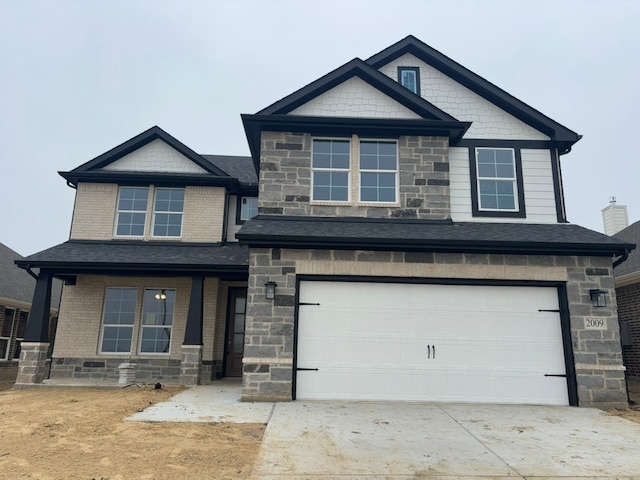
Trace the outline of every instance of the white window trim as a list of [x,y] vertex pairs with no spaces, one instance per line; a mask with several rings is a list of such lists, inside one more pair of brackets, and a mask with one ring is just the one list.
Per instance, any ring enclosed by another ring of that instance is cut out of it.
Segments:
[[[346,206],[355,207],[359,206],[368,207],[400,207],[400,186],[399,182],[400,176],[400,157],[397,139],[389,138],[376,138],[360,137],[355,134],[348,139],[350,144],[350,169],[314,169],[311,162],[310,201],[310,205],[329,206]],[[381,202],[361,201],[360,180],[360,146],[360,141],[369,141],[392,142],[396,143],[397,161],[397,168],[395,172],[383,170],[364,170],[365,172],[388,173],[396,173],[396,202]],[[320,171],[343,171],[348,172],[348,201],[338,201],[316,200],[313,197],[313,175],[315,170]],[[312,145],[314,140],[339,140],[344,141],[346,137],[312,137]],[[313,146],[311,153],[313,156]],[[357,191],[357,195],[353,193]]]
[[[475,151],[476,183],[477,193],[478,211],[485,212],[519,212],[520,210],[519,199],[517,166],[515,149],[511,148],[478,147],[477,147],[476,146]],[[512,153],[513,169],[514,174],[513,178],[499,177],[481,177],[478,159],[478,153],[480,150],[505,151],[509,151]],[[514,205],[514,209],[494,208],[483,208],[482,205],[480,185],[481,180],[504,182],[512,182],[513,186]]]
[[[116,211],[113,235],[115,238],[130,239],[145,239],[149,221],[149,212],[150,208],[149,195],[152,192],[153,186],[118,186],[118,193],[116,201]],[[145,212],[134,210],[120,210],[119,207],[121,192],[123,188],[147,188],[147,208]],[[118,234],[119,217],[121,212],[126,213],[145,213],[145,223],[142,235],[124,235]]]
[[[152,220],[149,233],[149,237],[153,239],[182,239],[184,231],[184,221],[186,201],[187,201],[186,188],[162,187],[153,187],[153,194]],[[156,217],[156,213],[172,215],[178,215],[178,212],[160,212],[156,211],[156,194],[158,190],[168,190],[183,191],[184,193],[183,209],[181,213],[180,234],[179,236],[174,236],[154,235]]]
[[[310,187],[311,191],[310,198],[310,203],[315,205],[347,206],[352,204],[351,200],[352,196],[352,172],[354,159],[353,150],[353,138],[337,137],[313,137],[311,140],[311,172]],[[313,168],[313,144],[314,140],[327,141],[331,140],[336,141],[347,141],[349,144],[349,168],[345,169],[335,168]],[[319,200],[314,199],[314,178],[315,172],[346,172],[348,176],[347,181],[348,190],[347,197],[347,201]]]

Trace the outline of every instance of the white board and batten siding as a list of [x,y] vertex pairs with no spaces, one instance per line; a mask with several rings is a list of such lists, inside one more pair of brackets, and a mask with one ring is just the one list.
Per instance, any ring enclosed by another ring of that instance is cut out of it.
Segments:
[[302,281],[300,287],[296,367],[296,399],[313,399],[430,401],[569,405],[566,378],[562,377],[566,372],[559,312],[557,289],[553,287],[494,286],[312,281]]
[[556,199],[555,198],[551,158],[549,150],[535,149],[521,149],[522,170],[525,199],[526,218],[512,218],[476,217],[472,216],[471,195],[471,179],[468,148],[454,147],[449,149],[451,214],[452,220],[456,222],[487,222],[550,223],[557,223]]
[[380,72],[397,81],[398,67],[418,67],[420,71],[420,93],[423,98],[460,121],[472,122],[471,126],[464,136],[465,139],[541,140],[549,140],[548,136],[521,121],[469,89],[414,56],[410,54],[406,54],[379,68]]

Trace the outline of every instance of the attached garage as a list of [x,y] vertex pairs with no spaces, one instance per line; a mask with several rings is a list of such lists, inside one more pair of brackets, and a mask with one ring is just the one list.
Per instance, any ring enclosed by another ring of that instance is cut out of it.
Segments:
[[520,286],[387,283],[300,280],[295,361],[294,396],[298,399],[393,400],[569,405],[569,396],[558,290],[557,286]]

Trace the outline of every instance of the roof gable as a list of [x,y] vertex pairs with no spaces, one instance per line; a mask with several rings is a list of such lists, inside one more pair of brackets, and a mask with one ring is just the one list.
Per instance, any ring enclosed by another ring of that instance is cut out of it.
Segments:
[[288,114],[341,84],[353,78],[357,77],[375,89],[423,119],[446,121],[456,121],[456,119],[427,101],[414,94],[360,59],[356,58],[326,75],[258,112],[256,115]]
[[[200,168],[205,173],[225,177],[227,176],[224,172],[182,143],[157,126],[155,126],[120,145],[74,169],[70,173],[81,173],[103,169],[108,169],[112,165],[125,157],[157,140],[160,140],[177,152]],[[120,164],[121,167],[127,164],[126,160]],[[111,167],[112,170],[118,170],[123,168],[115,168]]]
[[366,60],[367,64],[377,69],[398,58],[408,53],[421,60],[525,123],[549,136],[567,150],[582,137],[581,136],[509,94],[495,85],[469,70],[411,35]]

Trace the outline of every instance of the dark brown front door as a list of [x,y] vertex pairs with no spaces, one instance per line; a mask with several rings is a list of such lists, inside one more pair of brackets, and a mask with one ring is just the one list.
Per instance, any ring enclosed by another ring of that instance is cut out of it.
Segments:
[[242,377],[242,365],[246,309],[247,292],[246,288],[230,288],[229,293],[228,306],[227,333],[225,372],[225,376],[230,377]]

